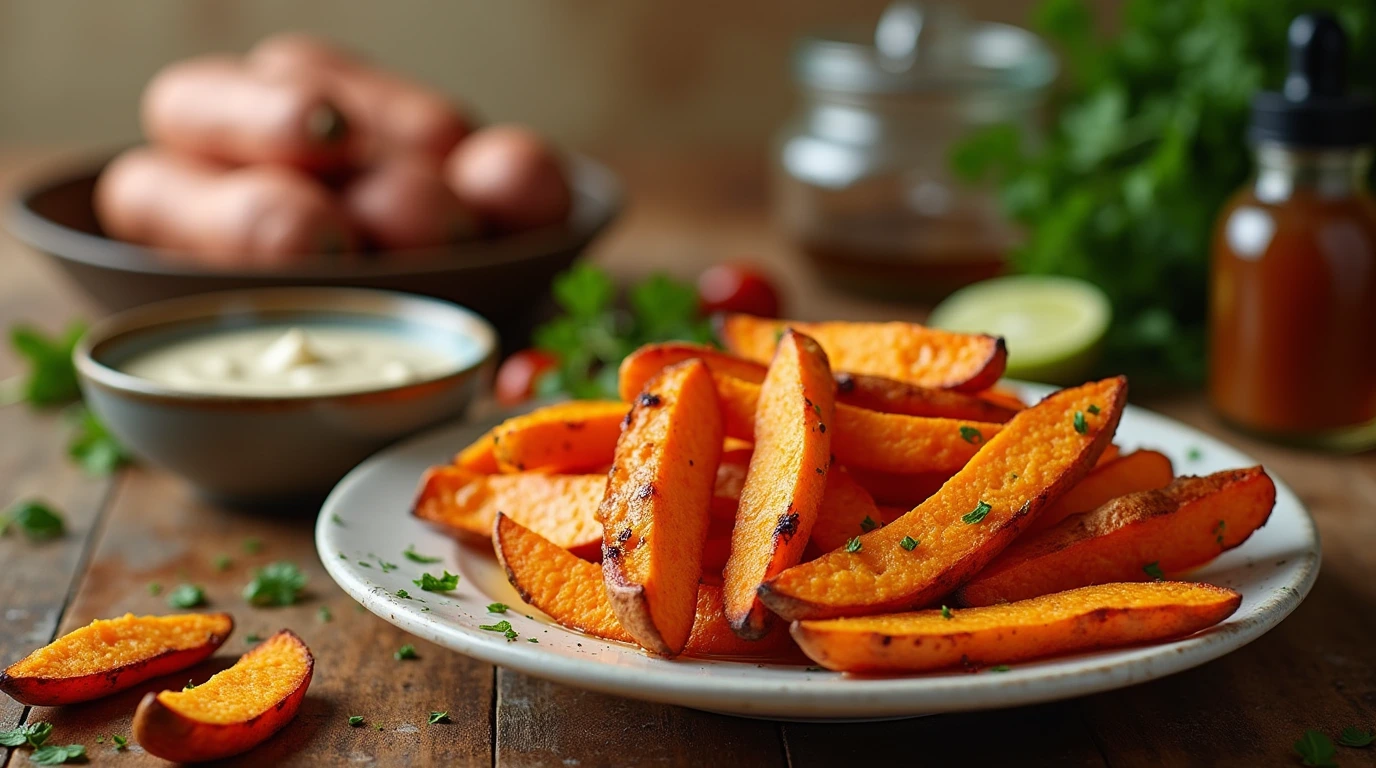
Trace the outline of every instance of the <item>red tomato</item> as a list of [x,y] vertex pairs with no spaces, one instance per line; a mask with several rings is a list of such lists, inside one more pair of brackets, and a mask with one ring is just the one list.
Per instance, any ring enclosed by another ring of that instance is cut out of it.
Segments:
[[697,282],[702,311],[707,314],[718,312],[735,312],[776,319],[780,314],[780,298],[769,277],[753,266],[741,264],[719,264],[702,272]]
[[502,406],[515,406],[530,398],[534,392],[535,385],[542,374],[558,365],[557,359],[549,353],[535,349],[527,349],[512,354],[502,363],[497,372],[495,380],[495,397]]

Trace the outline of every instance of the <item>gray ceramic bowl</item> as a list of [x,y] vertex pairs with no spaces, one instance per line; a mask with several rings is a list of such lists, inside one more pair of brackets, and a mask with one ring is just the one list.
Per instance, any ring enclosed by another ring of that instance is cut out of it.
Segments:
[[[391,292],[342,288],[282,288],[207,294],[160,302],[117,314],[94,326],[79,343],[74,356],[82,391],[89,407],[136,457],[179,475],[211,498],[232,503],[282,502],[323,496],[346,472],[370,454],[400,438],[462,414],[491,369],[497,343],[495,329],[475,313],[445,301]],[[144,350],[210,329],[313,321],[367,323],[452,349],[457,362],[453,372],[417,382],[359,393],[309,396],[256,397],[190,393],[121,372],[120,366]]]

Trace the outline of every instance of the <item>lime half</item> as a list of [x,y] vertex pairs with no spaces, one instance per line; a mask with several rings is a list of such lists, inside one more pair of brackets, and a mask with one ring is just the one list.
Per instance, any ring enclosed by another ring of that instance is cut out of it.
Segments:
[[1054,383],[1077,383],[1083,381],[1096,361],[1111,319],[1111,308],[1107,296],[1093,284],[1076,278],[1042,275],[1018,275],[991,279],[970,285],[951,295],[935,308],[929,320],[930,325],[952,331],[986,333],[1004,337],[1008,348],[1007,377]]

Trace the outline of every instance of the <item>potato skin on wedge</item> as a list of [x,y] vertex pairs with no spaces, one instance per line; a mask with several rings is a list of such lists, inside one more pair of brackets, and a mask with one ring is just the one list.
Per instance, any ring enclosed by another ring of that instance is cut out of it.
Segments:
[[1241,603],[1240,593],[1213,585],[1178,582],[1152,582],[1093,586],[990,607],[951,610],[948,618],[940,610],[851,618],[795,622],[790,631],[807,656],[828,669],[852,672],[925,672],[960,666],[980,666],[1016,662],[1042,657],[1174,639],[1207,628],[1229,617]]
[[[226,613],[136,617],[130,614],[114,619],[97,620],[58,639],[0,672],[0,690],[22,704],[34,706],[55,706],[84,702],[113,694],[153,678],[191,667],[212,655],[229,636],[234,628],[233,617]],[[113,666],[95,667],[101,659],[119,659]]]
[[573,473],[602,469],[609,462],[621,430],[629,405],[618,401],[571,401],[554,404],[507,420],[491,430],[494,460],[500,471],[510,473],[536,470],[564,473]]
[[[235,665],[215,675],[195,689],[147,694],[138,706],[133,721],[133,737],[145,751],[166,760],[185,763],[209,761],[240,754],[265,741],[293,719],[301,705],[312,678],[314,659],[304,642],[291,630],[281,630],[242,656]],[[263,690],[264,680],[272,688]],[[267,669],[274,671],[270,676],[263,673]]]

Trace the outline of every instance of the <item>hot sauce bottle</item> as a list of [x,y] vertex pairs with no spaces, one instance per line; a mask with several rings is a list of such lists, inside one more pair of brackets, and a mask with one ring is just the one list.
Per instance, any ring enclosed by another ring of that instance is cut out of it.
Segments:
[[1289,30],[1290,70],[1282,92],[1260,92],[1254,100],[1250,136],[1257,169],[1254,179],[1227,204],[1219,219],[1212,246],[1210,396],[1214,408],[1233,426],[1281,441],[1342,450],[1360,450],[1376,446],[1376,205],[1367,183],[1376,128],[1376,110],[1370,97],[1346,88],[1347,41],[1339,24],[1327,14],[1306,14],[1295,19]]

